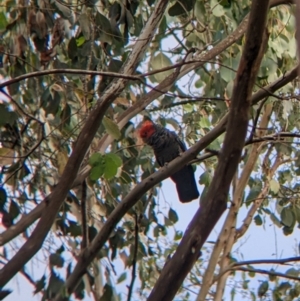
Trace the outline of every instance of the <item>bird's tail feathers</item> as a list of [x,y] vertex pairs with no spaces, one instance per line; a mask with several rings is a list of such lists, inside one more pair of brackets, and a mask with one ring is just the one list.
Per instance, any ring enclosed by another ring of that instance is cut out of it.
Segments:
[[171,176],[171,179],[175,182],[178,194],[179,200],[183,203],[191,202],[193,200],[198,198],[199,197],[199,193],[195,179],[193,168],[191,165],[187,165],[189,166],[185,166],[180,170],[175,173]]

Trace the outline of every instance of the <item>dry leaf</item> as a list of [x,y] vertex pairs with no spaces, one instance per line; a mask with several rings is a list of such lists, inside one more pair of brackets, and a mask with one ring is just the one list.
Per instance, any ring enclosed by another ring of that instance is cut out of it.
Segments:
[[118,104],[126,106],[126,107],[129,106],[129,102],[128,99],[122,97],[118,97],[115,99],[115,103]]
[[131,90],[130,93],[130,97],[132,101],[132,102],[136,102],[136,96]]
[[0,148],[0,166],[9,165],[11,165],[14,161],[14,157],[15,157],[13,149],[5,148]]
[[60,176],[61,176],[64,170],[66,164],[68,160],[68,156],[67,153],[63,151],[64,152],[61,152],[57,153],[57,158],[58,172]]

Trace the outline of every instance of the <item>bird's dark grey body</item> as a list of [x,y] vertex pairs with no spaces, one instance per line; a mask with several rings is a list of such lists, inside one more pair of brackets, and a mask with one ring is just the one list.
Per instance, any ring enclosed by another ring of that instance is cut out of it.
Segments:
[[[167,163],[173,160],[186,150],[186,146],[179,138],[176,133],[157,125],[153,125],[155,129],[154,133],[150,137],[146,139],[146,143],[152,147],[157,161],[160,166],[163,166]],[[181,202],[188,202],[199,197],[199,193],[197,187],[196,181],[195,180],[193,167],[191,165],[187,165],[172,175],[171,174],[171,178],[176,184],[177,191]]]
[[180,153],[185,152],[186,148],[185,144],[181,141],[175,133],[167,129],[160,127],[162,126],[155,125],[156,132],[147,140],[147,144],[153,148],[155,156],[159,165],[162,166],[171,161],[180,155]]

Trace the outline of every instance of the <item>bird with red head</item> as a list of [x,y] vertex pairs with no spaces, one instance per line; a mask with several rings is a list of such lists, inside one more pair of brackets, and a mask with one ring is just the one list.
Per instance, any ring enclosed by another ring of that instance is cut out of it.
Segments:
[[[174,132],[155,124],[151,120],[147,120],[143,122],[143,123],[139,131],[139,135],[142,140],[147,144],[152,147],[157,161],[160,166],[163,166],[177,157],[183,152],[186,151],[186,146]],[[175,182],[179,198],[180,201],[184,203],[189,202],[199,197],[199,193],[195,179],[193,167],[190,165],[186,165],[181,169],[170,176],[173,181]]]

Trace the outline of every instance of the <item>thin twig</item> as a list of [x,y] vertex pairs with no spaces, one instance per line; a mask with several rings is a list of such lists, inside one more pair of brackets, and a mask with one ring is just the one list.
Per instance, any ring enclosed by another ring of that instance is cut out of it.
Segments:
[[[164,110],[178,106],[195,103],[207,101],[225,101],[225,99],[224,98],[212,97],[201,97],[197,98],[193,97],[189,97],[191,98],[191,99],[173,103],[154,108],[149,110],[149,112],[159,111],[160,110]],[[183,98],[182,96],[180,97],[179,95],[175,95],[175,97],[179,98]],[[190,98],[186,96],[185,96],[183,97],[186,98]],[[168,94],[167,92],[166,94]]]
[[82,183],[82,188],[81,207],[81,213],[82,231],[82,237],[81,248],[82,250],[86,248],[88,241],[87,222],[86,202],[87,194],[87,186],[86,181],[85,179]]
[[247,272],[251,272],[263,274],[267,274],[268,275],[281,277],[293,280],[300,281],[300,278],[295,276],[290,275],[278,272],[265,270],[263,269],[246,268],[244,267],[238,267],[236,268],[232,268],[225,271],[223,272],[227,272],[231,270],[243,271]]
[[138,217],[137,213],[135,213],[135,239],[134,252],[132,262],[132,275],[131,282],[129,288],[128,294],[127,301],[130,301],[131,299],[133,289],[135,280],[136,278],[136,270],[137,256],[138,248],[139,236]]
[[268,99],[268,97],[267,97],[263,100],[262,100],[260,104],[258,110],[257,108],[257,113],[255,118],[253,124],[252,130],[248,140],[251,141],[253,139],[256,129],[256,128],[259,118],[261,111],[265,103]]

